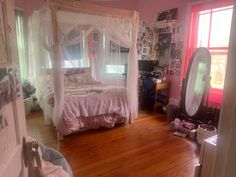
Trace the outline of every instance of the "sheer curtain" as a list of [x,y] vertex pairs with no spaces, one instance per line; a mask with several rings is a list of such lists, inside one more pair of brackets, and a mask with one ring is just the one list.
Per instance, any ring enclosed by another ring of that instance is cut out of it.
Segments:
[[25,39],[24,34],[24,25],[23,12],[18,10],[16,10],[15,13],[16,20],[16,24],[17,42],[18,50],[20,63],[20,67],[21,79],[24,80],[28,80],[28,61],[26,55]]
[[54,81],[55,81],[52,70],[54,66],[53,53],[52,25],[51,16],[49,9],[45,7],[45,9],[39,11],[35,11],[29,19],[28,26],[28,37],[29,67],[29,79],[36,89],[36,95],[44,113],[44,119],[45,123],[51,123],[51,117],[52,111],[46,101],[47,95],[53,94],[55,86]]
[[[138,32],[138,13],[134,12],[131,17],[122,17],[110,16],[105,13],[102,15],[97,15],[89,13],[80,13],[78,9],[74,8],[72,2],[71,11],[65,10],[63,6],[63,1],[59,4],[54,3],[47,5],[39,11],[34,13],[30,20],[29,26],[30,34],[29,44],[31,42],[30,56],[33,61],[32,66],[34,77],[40,78],[44,82],[48,82],[48,77],[55,97],[54,110],[54,118],[56,126],[61,119],[63,113],[64,97],[64,68],[68,66],[68,62],[77,63],[75,67],[90,67],[95,80],[100,81],[107,85],[127,88],[127,96],[130,113],[131,123],[137,116],[138,105],[137,96],[137,87],[138,73],[137,54],[136,43]],[[38,88],[43,96],[44,85],[42,89],[42,84],[38,84]],[[49,62],[51,65],[51,69],[49,69]],[[50,72],[43,72],[41,71],[52,71]],[[69,67],[74,67],[71,64]]]

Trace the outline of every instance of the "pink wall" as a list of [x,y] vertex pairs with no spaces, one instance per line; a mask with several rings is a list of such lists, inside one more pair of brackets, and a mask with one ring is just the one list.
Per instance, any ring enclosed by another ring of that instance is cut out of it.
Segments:
[[97,1],[99,0],[81,0],[81,2],[85,2],[92,3],[99,5],[111,7],[124,9],[133,10],[137,10],[138,5],[137,0],[112,0],[108,1],[108,0],[107,1],[103,0]]
[[[87,0],[81,0],[81,2],[85,2],[92,3],[99,5],[111,7],[114,7],[123,9],[136,10],[138,5],[136,0],[125,0],[109,1],[105,1]],[[45,0],[15,0],[15,3],[16,7],[22,8],[26,17],[28,17],[32,14],[34,10],[40,9],[40,8],[45,2]]]
[[33,12],[33,11],[38,9],[42,6],[45,1],[46,0],[32,0],[34,1],[30,0],[15,0],[15,6],[23,9],[23,11],[26,17],[29,17]]

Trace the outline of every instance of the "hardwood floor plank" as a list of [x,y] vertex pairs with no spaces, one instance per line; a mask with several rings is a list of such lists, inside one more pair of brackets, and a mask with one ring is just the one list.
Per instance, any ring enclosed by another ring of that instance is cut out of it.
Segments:
[[27,117],[28,134],[48,146],[59,150],[66,158],[72,167],[75,177],[99,177],[156,177],[189,177],[193,176],[194,168],[198,161],[199,148],[195,143],[185,139],[173,136],[169,130],[168,124],[164,115],[158,115],[157,113],[141,112],[139,114],[139,119],[136,120],[134,124],[117,126],[112,129],[104,129],[92,130],[75,134],[65,137],[62,142],[58,142],[56,138],[56,131],[54,127],[50,125],[44,125],[43,120],[43,114],[40,112],[36,112]]

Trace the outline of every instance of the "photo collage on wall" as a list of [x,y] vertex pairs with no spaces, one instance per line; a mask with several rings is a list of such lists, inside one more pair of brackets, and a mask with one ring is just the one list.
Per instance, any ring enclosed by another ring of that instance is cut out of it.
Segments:
[[0,130],[8,126],[8,122],[6,118],[4,116],[1,111],[2,107],[9,102],[12,101],[12,96],[10,86],[10,81],[8,76],[8,72],[6,68],[2,69],[0,69]]
[[171,53],[170,55],[171,59],[169,67],[169,72],[170,76],[180,76],[181,74],[182,59],[183,55],[183,26],[179,24],[174,28],[173,33],[173,34],[171,46]]
[[171,62],[169,68],[169,75],[172,76],[180,76],[181,74],[181,64],[182,64],[181,60],[171,60]]
[[152,54],[152,45],[153,35],[153,31],[150,27],[146,26],[145,22],[141,22],[140,25],[141,23],[140,28],[140,30],[137,43],[137,49],[139,57],[139,59],[145,60],[149,59],[148,57],[150,56],[148,56],[151,52]]
[[14,79],[17,77],[16,72],[14,72],[13,68],[1,68],[0,71],[0,109],[5,105],[10,102],[11,102],[16,99],[16,98],[20,96],[20,86],[19,79]]
[[155,46],[156,57],[158,61],[159,65],[159,66],[164,67],[168,67],[169,64],[170,50],[172,35],[171,33],[159,33],[157,38],[157,42]]
[[166,68],[167,75],[172,76],[180,76],[182,67],[183,47],[184,26],[181,22],[177,22],[177,15],[178,9],[174,7],[173,9],[169,9],[165,11],[157,13],[153,23],[147,25],[144,21],[140,21],[138,41],[137,42],[137,47],[139,60],[157,60],[156,65],[161,68]]
[[15,72],[10,66],[9,68],[0,68],[0,130],[7,126],[8,124],[8,122],[6,118],[4,117],[2,113],[2,108],[3,110],[4,106],[11,102],[16,100],[17,98],[21,96],[20,89],[20,84],[19,77],[16,70]]
[[[9,81],[8,72],[6,68],[2,68],[4,69],[0,69],[0,130],[8,126],[8,122],[4,115],[3,115],[1,110],[4,105],[5,104],[9,101],[11,100],[10,92],[9,94],[10,88]],[[3,16],[2,9],[2,4],[0,1],[0,7],[1,11],[0,16],[0,66],[6,65],[7,63],[7,51],[6,38],[5,33]]]
[[5,12],[5,8],[2,7],[5,5],[5,2],[1,2],[0,5],[0,10],[1,8],[0,15],[0,131],[6,127],[8,126],[9,121],[3,112],[3,108],[8,104],[15,100],[16,98],[20,96],[20,86],[19,75],[17,71],[11,67],[11,63],[8,56],[7,47],[7,43],[8,39],[7,36],[11,31],[11,30],[7,30],[3,27],[7,25],[9,29],[11,29],[10,25],[8,25],[5,21],[3,13]]

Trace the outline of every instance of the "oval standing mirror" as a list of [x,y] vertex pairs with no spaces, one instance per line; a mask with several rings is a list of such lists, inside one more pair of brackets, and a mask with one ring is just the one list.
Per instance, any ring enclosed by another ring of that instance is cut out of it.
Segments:
[[185,91],[183,100],[183,104],[184,110],[186,115],[193,118],[199,113],[203,104],[205,100],[206,92],[207,92],[210,79],[211,58],[211,56],[207,48],[198,48],[194,53],[191,58],[190,63],[188,67],[187,73],[184,85],[185,87],[184,91]]

